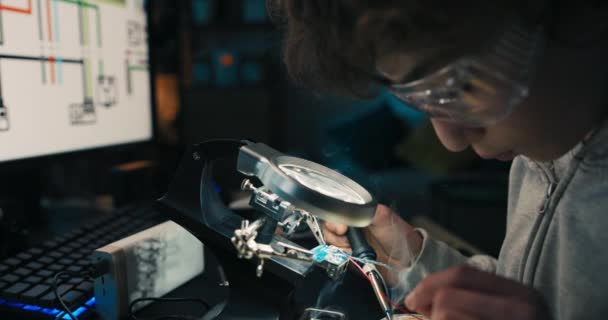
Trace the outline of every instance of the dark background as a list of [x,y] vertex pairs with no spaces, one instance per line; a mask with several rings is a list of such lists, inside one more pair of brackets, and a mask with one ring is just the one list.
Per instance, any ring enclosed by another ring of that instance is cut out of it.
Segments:
[[415,216],[428,217],[484,252],[497,256],[504,232],[507,190],[508,164],[481,160],[469,151],[457,154],[448,153],[440,145],[428,121],[387,94],[372,100],[362,101],[320,94],[294,85],[287,79],[281,60],[282,35],[279,28],[268,20],[264,0],[191,0],[185,1],[157,0],[151,2],[151,28],[149,36],[154,60],[156,95],[156,138],[150,143],[0,165],[0,258],[8,256],[47,236],[67,231],[83,208],[110,210],[128,203],[155,199],[164,192],[179,159],[188,145],[214,138],[247,138],[266,143],[284,152],[322,163],[353,178],[368,188],[384,203],[388,204],[409,221]]

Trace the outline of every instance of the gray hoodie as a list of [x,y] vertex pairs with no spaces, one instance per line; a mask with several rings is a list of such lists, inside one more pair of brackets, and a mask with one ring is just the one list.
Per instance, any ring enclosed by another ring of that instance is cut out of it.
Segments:
[[402,271],[400,275],[403,291],[408,292],[427,275],[462,263],[515,280],[535,288],[542,294],[556,320],[585,319],[608,319],[608,126],[602,126],[589,140],[578,145],[562,157],[550,163],[539,163],[522,156],[515,158],[511,169],[506,236],[498,259],[487,256],[474,256],[468,259],[446,245],[432,239],[423,231],[424,238],[423,249],[410,269]]

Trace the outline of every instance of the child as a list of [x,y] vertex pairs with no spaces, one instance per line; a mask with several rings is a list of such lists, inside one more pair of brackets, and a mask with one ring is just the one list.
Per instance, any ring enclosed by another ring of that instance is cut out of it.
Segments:
[[[412,291],[405,300],[406,306],[434,319],[602,319],[608,314],[608,256],[603,247],[608,241],[608,127],[603,124],[608,102],[608,5],[603,1],[502,1],[342,0],[274,0],[270,7],[286,26],[285,60],[289,73],[297,82],[330,91],[357,96],[371,96],[381,89],[388,89],[411,106],[428,113],[440,140],[450,151],[460,151],[470,147],[483,158],[513,161],[510,180],[507,232],[499,258],[476,256],[469,258],[428,237],[424,230],[416,230],[385,206],[379,206],[374,220],[365,233],[383,261],[401,270],[399,277],[391,280]],[[348,248],[346,226],[327,224],[324,232],[329,243]]]

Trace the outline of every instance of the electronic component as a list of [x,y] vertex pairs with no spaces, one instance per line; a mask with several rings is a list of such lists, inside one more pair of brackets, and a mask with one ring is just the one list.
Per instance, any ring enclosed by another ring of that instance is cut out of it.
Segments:
[[[148,228],[164,221],[156,211],[147,207],[134,208],[130,207],[94,220],[77,229],[51,239],[7,259],[0,261],[0,314],[14,316],[20,319],[30,319],[34,318],[49,319],[70,319],[59,307],[51,287],[54,275],[60,271],[82,272],[91,265],[89,258],[93,251],[107,244]],[[96,305],[93,293],[94,284],[82,278],[74,277],[59,284],[59,291],[64,301],[76,316],[87,313],[87,308]]]
[[336,279],[346,271],[349,262],[348,257],[349,257],[345,252],[334,246],[321,245],[311,250],[312,254],[312,259],[320,266],[325,269],[329,277],[333,279]]
[[[173,222],[169,221],[112,243],[96,250],[92,258],[97,263],[107,262],[110,266],[108,273],[102,274],[95,279],[96,311],[103,320],[121,319],[129,317],[129,305],[137,299],[161,297],[203,272],[204,268],[203,244],[186,230]],[[134,311],[144,307],[147,303],[138,303]]]

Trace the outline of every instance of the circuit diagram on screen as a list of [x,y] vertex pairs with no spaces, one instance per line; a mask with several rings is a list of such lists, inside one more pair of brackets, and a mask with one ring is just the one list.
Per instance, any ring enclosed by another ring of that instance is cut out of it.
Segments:
[[20,124],[13,121],[9,123],[9,105],[12,114],[25,108],[46,112],[47,108],[53,108],[52,115],[49,110],[49,122],[59,113],[71,126],[94,125],[103,119],[111,120],[111,113],[122,108],[127,108],[138,93],[143,96],[149,88],[137,88],[149,71],[145,12],[142,1],[134,0],[1,0],[0,5],[0,103],[0,133],[9,131]]

